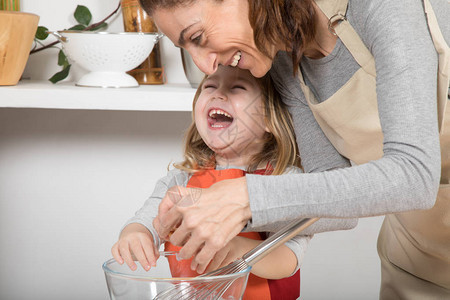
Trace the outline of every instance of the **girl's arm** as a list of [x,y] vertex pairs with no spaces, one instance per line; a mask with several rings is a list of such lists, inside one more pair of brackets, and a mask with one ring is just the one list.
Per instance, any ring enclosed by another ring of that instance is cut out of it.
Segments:
[[153,222],[155,218],[158,214],[158,208],[160,203],[165,196],[167,192],[171,187],[179,185],[180,186],[185,186],[187,183],[189,175],[185,172],[178,169],[170,170],[166,176],[158,180],[153,191],[152,195],[148,198],[144,204],[135,214],[135,216],[128,220],[124,227],[131,223],[139,223],[145,226],[152,234],[156,232],[153,226]]
[[153,224],[154,219],[158,212],[158,206],[162,199],[166,194],[169,188],[178,184],[185,185],[187,180],[187,173],[174,169],[156,183],[153,193],[147,200],[141,209],[137,211],[134,217],[128,220],[122,229],[118,240],[113,246],[111,250],[113,256],[119,264],[125,263],[134,271],[137,267],[135,261],[136,258],[145,270],[149,270],[151,265],[155,265],[159,255],[159,249],[155,248],[160,245],[155,245],[154,238],[158,236]]

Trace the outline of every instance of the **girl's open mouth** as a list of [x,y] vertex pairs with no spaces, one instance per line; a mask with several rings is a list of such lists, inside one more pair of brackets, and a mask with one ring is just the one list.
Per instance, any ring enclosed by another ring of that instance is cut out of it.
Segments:
[[215,129],[220,129],[229,127],[232,123],[234,119],[229,113],[221,109],[217,108],[213,108],[209,110],[208,115],[208,124],[210,128]]

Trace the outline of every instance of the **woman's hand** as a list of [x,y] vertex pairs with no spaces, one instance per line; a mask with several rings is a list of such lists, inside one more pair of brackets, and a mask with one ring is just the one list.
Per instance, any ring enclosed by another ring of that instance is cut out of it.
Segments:
[[137,266],[134,261],[133,256],[137,259],[144,269],[148,271],[151,266],[156,266],[156,261],[159,256],[159,252],[155,248],[152,235],[146,227],[137,223],[133,223],[126,226],[122,231],[118,242],[114,244],[111,251],[113,256],[119,264],[123,264],[124,260],[132,271],[136,270]]
[[[180,258],[187,259],[193,256],[193,265],[195,264],[197,272],[202,273],[216,254],[220,250],[233,238],[238,234],[251,218],[251,214],[245,177],[234,179],[224,180],[216,183],[207,189],[193,189],[178,187],[171,189],[163,199],[159,207],[159,213],[153,225],[162,239],[169,239],[173,245],[183,246],[180,252]],[[169,235],[176,227],[176,231]]]

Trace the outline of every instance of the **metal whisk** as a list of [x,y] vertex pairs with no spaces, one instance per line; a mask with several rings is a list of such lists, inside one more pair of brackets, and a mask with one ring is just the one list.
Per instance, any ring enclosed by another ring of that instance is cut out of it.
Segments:
[[[213,277],[221,275],[234,274],[242,271],[252,266],[271,252],[276,248],[292,238],[318,220],[320,218],[304,218],[306,219],[296,220],[291,222],[253,249],[244,254],[242,258],[235,261],[228,265],[214,271],[197,276],[199,277]],[[215,300],[220,299],[229,287],[240,278],[226,279],[221,279],[219,277],[217,281],[213,280],[208,282],[191,283],[189,284],[181,282],[164,291],[157,294],[154,300],[173,299],[182,299],[186,300],[193,299],[202,299]]]

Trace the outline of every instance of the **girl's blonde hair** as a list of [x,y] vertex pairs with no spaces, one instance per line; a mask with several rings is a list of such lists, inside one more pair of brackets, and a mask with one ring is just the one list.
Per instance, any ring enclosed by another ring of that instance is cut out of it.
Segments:
[[[256,170],[258,166],[266,162],[270,162],[274,169],[272,173],[274,175],[282,174],[288,166],[294,166],[301,167],[292,121],[286,105],[282,102],[279,94],[276,90],[272,80],[267,73],[263,78],[255,78],[263,95],[265,125],[270,131],[265,133],[263,141],[264,145],[262,151],[251,158],[246,172],[252,172]],[[206,75],[198,88],[194,98],[193,105],[192,122],[185,135],[184,152],[184,161],[179,163],[174,164],[175,167],[190,172],[194,172],[209,169],[214,169],[216,164],[214,152],[206,145],[199,133],[195,124],[195,118],[194,114],[196,102],[199,97],[202,90],[203,83],[207,77]]]

